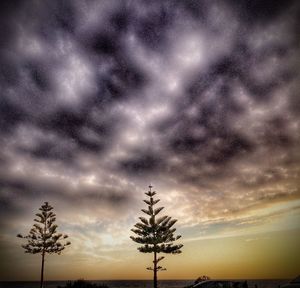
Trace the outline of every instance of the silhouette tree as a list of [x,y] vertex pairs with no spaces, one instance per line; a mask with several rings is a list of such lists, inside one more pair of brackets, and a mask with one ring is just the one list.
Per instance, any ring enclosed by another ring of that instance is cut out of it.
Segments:
[[157,271],[167,270],[157,264],[166,257],[162,257],[164,256],[158,257],[159,253],[173,254],[177,254],[181,253],[182,244],[176,244],[172,243],[182,237],[180,235],[174,236],[176,229],[171,227],[178,221],[168,216],[156,217],[165,207],[154,208],[154,206],[161,200],[152,198],[156,195],[156,192],[151,190],[153,188],[150,184],[149,191],[145,193],[150,199],[142,200],[148,205],[148,209],[141,209],[142,212],[149,216],[148,220],[144,217],[139,217],[141,222],[135,224],[133,229],[130,230],[138,236],[136,237],[131,236],[130,238],[135,242],[143,245],[137,248],[140,252],[145,253],[153,253],[153,267],[146,268],[153,271],[153,284],[154,288],[157,288]]
[[25,249],[25,253],[36,254],[41,254],[42,258],[40,287],[43,288],[44,276],[44,260],[46,254],[60,254],[64,248],[72,243],[68,242],[61,242],[61,240],[68,238],[68,235],[64,235],[56,232],[58,226],[54,223],[56,220],[56,215],[52,211],[53,207],[48,204],[48,202],[44,202],[44,204],[39,208],[40,212],[34,215],[38,216],[33,220],[36,222],[31,229],[28,235],[24,236],[20,234],[16,236],[27,240],[27,243],[21,246]]

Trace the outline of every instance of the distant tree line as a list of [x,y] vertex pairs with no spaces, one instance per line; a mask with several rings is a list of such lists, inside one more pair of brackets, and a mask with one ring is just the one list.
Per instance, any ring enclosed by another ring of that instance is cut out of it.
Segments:
[[97,284],[86,281],[82,279],[78,279],[80,280],[72,281],[68,281],[65,286],[57,286],[57,288],[110,288],[107,285],[103,284]]

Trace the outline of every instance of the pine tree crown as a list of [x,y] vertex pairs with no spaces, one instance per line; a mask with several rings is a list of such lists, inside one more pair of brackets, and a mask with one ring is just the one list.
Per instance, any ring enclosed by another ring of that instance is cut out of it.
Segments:
[[20,234],[16,236],[27,240],[26,244],[20,245],[25,249],[25,253],[37,254],[38,253],[46,253],[51,254],[55,253],[60,254],[65,248],[72,243],[68,241],[66,242],[61,242],[61,240],[68,238],[68,235],[57,233],[57,225],[53,223],[56,221],[56,215],[52,212],[53,208],[48,202],[44,202],[44,203],[39,209],[41,212],[35,214],[36,218],[33,220],[38,223],[33,224],[29,234],[24,236]]
[[160,207],[156,208],[154,207],[161,199],[154,199],[156,192],[151,190],[153,188],[150,184],[149,189],[145,194],[149,198],[142,201],[147,204],[147,209],[141,209],[142,212],[148,216],[148,219],[144,217],[139,217],[140,221],[133,226],[136,227],[130,230],[137,235],[136,237],[132,236],[130,237],[133,241],[137,243],[142,244],[142,246],[138,247],[138,251],[145,253],[150,253],[154,252],[159,253],[166,253],[177,254],[181,253],[182,244],[174,244],[173,242],[181,238],[181,235],[175,236],[174,234],[177,229],[173,227],[177,220],[172,218],[168,216],[156,217],[165,207]]

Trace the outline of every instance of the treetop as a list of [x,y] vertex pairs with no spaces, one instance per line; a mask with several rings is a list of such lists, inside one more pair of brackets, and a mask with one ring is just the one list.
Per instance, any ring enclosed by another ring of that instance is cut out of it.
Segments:
[[35,223],[30,230],[28,235],[22,236],[24,235],[18,234],[17,237],[20,238],[27,239],[27,243],[21,246],[25,249],[25,253],[29,253],[33,254],[40,253],[46,253],[50,254],[55,253],[60,254],[63,249],[72,243],[68,242],[62,242],[60,241],[69,237],[61,233],[57,233],[57,225],[53,223],[56,221],[56,215],[51,211],[53,208],[48,202],[44,202],[44,204],[38,209],[42,212],[34,214],[40,219],[34,219]]

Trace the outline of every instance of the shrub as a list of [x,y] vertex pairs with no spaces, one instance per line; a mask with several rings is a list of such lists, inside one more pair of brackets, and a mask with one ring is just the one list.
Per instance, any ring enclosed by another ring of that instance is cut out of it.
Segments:
[[68,281],[66,284],[66,286],[59,286],[56,288],[109,288],[108,286],[102,283],[103,284],[97,284],[86,281],[82,279],[80,279],[73,282],[72,281]]

